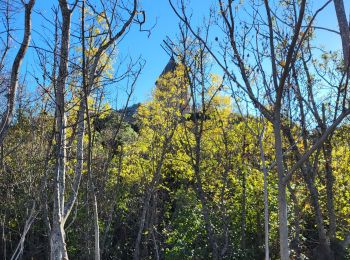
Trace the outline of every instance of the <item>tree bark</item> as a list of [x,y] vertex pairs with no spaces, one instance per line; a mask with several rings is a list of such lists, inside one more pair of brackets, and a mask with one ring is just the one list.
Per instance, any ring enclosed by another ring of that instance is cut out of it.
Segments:
[[[321,208],[319,202],[319,195],[318,191],[316,187],[314,178],[315,174],[309,158],[305,160],[305,165],[301,165],[300,168],[302,175],[303,179],[306,184],[311,196],[311,204],[315,212],[315,220],[317,228],[318,235],[319,241],[319,248],[328,259],[332,259],[332,254],[326,232]],[[291,131],[287,126],[283,126],[283,131],[289,142],[289,143],[293,148],[294,157],[296,161],[300,160],[301,156],[299,149],[294,145],[296,142],[293,137]],[[304,149],[307,150],[308,148],[307,143],[307,139],[304,130],[303,137]],[[302,125],[305,125],[304,116],[302,116]],[[300,106],[300,107],[303,112],[302,106]]]
[[291,195],[291,198],[294,204],[293,207],[294,215],[294,219],[293,223],[295,228],[295,235],[291,243],[291,249],[292,247],[295,251],[296,253],[296,260],[301,260],[301,249],[299,244],[300,242],[300,233],[301,229],[300,224],[300,207],[298,206],[298,202],[297,197],[295,193],[295,190],[292,189],[289,184],[287,186],[289,191]]
[[24,244],[26,236],[35,220],[36,216],[38,215],[38,211],[36,211],[35,201],[34,200],[29,216],[28,216],[23,229],[20,240],[10,260],[13,260],[22,259],[22,256],[24,248]]
[[65,175],[66,153],[66,122],[64,105],[65,105],[64,99],[66,82],[68,74],[68,62],[70,38],[70,28],[71,12],[68,7],[66,0],[59,0],[62,18],[60,59],[59,70],[55,92],[56,108],[56,124],[57,128],[56,141],[56,160],[54,182],[54,200],[52,228],[50,237],[51,255],[51,260],[57,260],[68,259],[68,256],[66,248],[64,226],[66,219],[64,206],[65,186]]
[[306,177],[306,182],[311,195],[311,202],[315,211],[315,215],[319,240],[319,248],[316,250],[321,250],[325,258],[323,259],[333,259],[329,243],[327,238],[326,231],[324,227],[324,221],[323,217],[319,203],[319,196],[318,191],[310,177]]
[[242,190],[243,188],[242,195],[242,204],[241,221],[241,248],[245,253],[246,247],[246,177],[244,172],[242,172]]
[[334,4],[340,32],[342,42],[343,54],[346,69],[349,65],[349,58],[350,38],[349,25],[348,23],[346,14],[343,0],[333,0]]
[[93,193],[93,203],[94,221],[94,248],[95,246],[94,250],[95,260],[100,260],[100,238],[99,221],[98,208],[96,196],[94,191]]
[[278,178],[278,203],[279,209],[278,213],[279,219],[279,230],[280,254],[281,260],[289,260],[289,255],[288,232],[288,226],[287,207],[286,184],[284,180],[283,152],[282,144],[281,129],[280,115],[277,114],[273,124],[275,139],[275,152],[277,168]]
[[53,222],[51,234],[50,238],[51,238],[50,242],[51,252],[51,259],[54,260],[68,260],[68,256],[66,248],[65,237],[64,225],[61,220],[60,222],[55,219]]
[[329,222],[329,236],[331,240],[335,239],[336,237],[336,216],[334,208],[334,192],[333,194],[334,178],[332,168],[332,148],[331,144],[329,140],[327,140],[324,145],[325,168],[326,177],[326,181],[327,203],[327,207]]
[[15,57],[12,67],[10,81],[8,89],[8,94],[6,110],[3,115],[2,119],[0,123],[0,145],[2,145],[5,137],[8,131],[10,125],[12,121],[14,112],[16,95],[18,84],[18,76],[22,61],[28,48],[31,36],[31,26],[32,28],[31,19],[31,15],[33,7],[35,3],[35,0],[29,0],[28,4],[24,4],[25,6],[25,13],[24,24],[25,26],[23,39],[20,47]]
[[269,218],[268,197],[268,172],[266,167],[265,156],[262,140],[263,136],[263,132],[258,136],[259,142],[259,146],[261,162],[261,167],[263,171],[264,177],[264,222],[265,242],[265,260],[269,260],[270,259],[269,254]]

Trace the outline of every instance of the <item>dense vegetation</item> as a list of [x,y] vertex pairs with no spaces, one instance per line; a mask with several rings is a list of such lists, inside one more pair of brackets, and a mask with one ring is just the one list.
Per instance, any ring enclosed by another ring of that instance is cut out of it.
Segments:
[[[344,2],[334,0],[343,48],[331,51],[317,43],[316,17],[331,1],[326,1],[316,11],[308,1],[219,1],[199,30],[192,23],[183,1],[169,2],[179,19],[179,37],[165,41],[165,48],[169,53],[169,62],[155,84],[151,99],[138,105],[130,102],[138,78],[144,66],[143,59],[125,59],[118,69],[115,61],[121,57],[116,48],[132,26],[139,26],[141,33],[153,31],[144,29],[147,10],[143,10],[137,1],[76,1],[76,5],[59,0],[52,12],[55,16],[47,47],[30,46],[31,23],[25,23],[25,35],[16,56],[7,53],[13,46],[6,40],[11,38],[11,13],[18,6],[25,8],[25,21],[29,21],[35,0],[17,3],[1,0],[1,9],[5,30],[0,35],[5,45],[0,65],[1,116],[0,135],[0,221],[1,228],[0,259],[214,259],[350,259],[350,186],[349,63],[350,30],[344,31]],[[37,89],[33,90],[25,84],[19,83],[18,72],[26,49],[34,50],[38,61],[36,69],[29,73],[36,81]],[[105,93],[116,82],[125,88],[124,109],[114,109],[115,101]],[[210,42],[209,31],[215,27],[217,35]]]

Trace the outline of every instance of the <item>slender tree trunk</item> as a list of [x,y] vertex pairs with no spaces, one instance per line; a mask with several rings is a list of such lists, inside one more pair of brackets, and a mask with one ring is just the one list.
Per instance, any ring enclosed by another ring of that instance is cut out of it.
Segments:
[[68,70],[69,45],[70,41],[70,25],[71,13],[68,7],[68,3],[64,0],[59,1],[62,17],[60,61],[58,78],[57,79],[57,85],[55,90],[56,108],[56,124],[57,128],[56,141],[56,161],[54,181],[54,202],[52,226],[50,239],[51,253],[51,260],[57,260],[68,259],[68,256],[66,248],[64,226],[66,218],[65,217],[65,212],[64,205],[65,201],[64,197],[65,193],[65,175],[66,153],[66,123],[64,103],[65,87],[67,78]]
[[349,58],[350,38],[349,25],[348,23],[343,0],[333,0],[335,8],[340,33],[342,42],[343,54],[345,66],[348,67],[349,65]]
[[[332,259],[332,255],[330,247],[325,228],[324,221],[321,208],[319,202],[319,194],[317,189],[315,185],[314,176],[314,170],[308,158],[303,166],[300,167],[302,174],[302,176],[306,184],[311,196],[311,204],[315,212],[315,220],[316,222],[319,241],[320,248],[318,249],[322,250],[323,254],[327,256],[327,259]],[[290,145],[294,145],[295,141],[291,134],[290,129],[284,129],[284,133],[285,133],[289,141]],[[301,157],[300,152],[296,146],[293,149],[295,159],[298,161]],[[304,135],[304,146],[307,150],[307,141]]]
[[3,171],[4,169],[4,146],[5,145],[1,144],[1,148],[0,149],[1,149],[0,154],[1,157],[0,162],[0,171]]
[[[153,258],[159,260],[159,253],[157,241],[154,230],[155,230],[155,226],[157,225],[157,216],[158,196],[159,190],[153,193],[151,205],[147,215],[148,215],[147,227],[145,228],[148,230],[147,239],[148,241],[152,241],[153,242],[154,252]],[[151,254],[149,251],[151,247],[147,246],[146,248],[145,246],[145,254],[143,255],[150,256]]]
[[100,238],[99,223],[98,206],[96,196],[94,191],[93,194],[93,204],[94,222],[94,248],[95,246],[94,250],[95,260],[100,260]]
[[[95,260],[100,260],[100,236],[99,223],[98,206],[95,187],[92,177],[92,153],[93,145],[91,125],[88,100],[93,82],[88,87],[87,82],[86,68],[85,39],[85,0],[83,0],[81,10],[81,25],[82,47],[82,73],[83,99],[86,116],[87,122],[88,143],[87,160],[87,168],[88,176],[90,187],[90,191],[92,199],[92,203],[94,220],[94,254]],[[90,79],[95,77],[94,72],[93,75],[90,75]],[[82,120],[83,122],[84,118],[83,116]]]
[[280,116],[281,115],[277,114],[274,123],[275,147],[275,151],[277,167],[278,177],[278,204],[279,210],[278,214],[279,218],[279,232],[280,252],[281,260],[289,260],[289,255],[288,232],[288,228],[287,205],[286,184],[284,181],[283,153],[281,131],[281,127]]
[[[246,186],[246,174],[241,168],[240,171],[241,171],[242,179],[242,199],[241,203],[242,203],[241,222],[241,248],[245,255],[246,245],[246,210],[247,212],[246,205],[247,200],[246,195],[247,197],[246,191],[247,193]],[[242,157],[245,158],[246,154],[246,136],[244,136],[243,139],[242,151],[243,155]],[[242,163],[244,163],[244,158],[243,161]]]
[[243,188],[242,195],[242,204],[241,221],[241,248],[245,253],[246,247],[246,177],[244,172],[242,172],[242,190]]
[[[57,154],[54,184],[54,206],[52,219],[51,238],[51,260],[55,260],[68,259],[65,242],[65,236],[64,227],[65,221],[63,211],[64,213],[64,196],[65,174],[65,160],[66,156],[65,143],[65,120],[60,116],[57,124],[60,130],[60,132],[56,140]],[[64,122],[59,122],[62,120]]]
[[260,155],[262,164],[262,168],[264,175],[264,222],[265,242],[265,260],[269,260],[270,259],[269,254],[269,218],[268,197],[268,172],[266,167],[265,156],[262,140],[263,136],[263,132],[261,135],[260,133],[258,137],[259,139],[259,143]]
[[324,255],[325,259],[333,259],[332,256],[330,246],[327,238],[326,231],[324,227],[324,222],[321,210],[319,203],[319,196],[317,188],[315,186],[313,181],[308,178],[306,180],[308,188],[310,192],[311,196],[311,200],[313,207],[315,211],[315,215],[320,246],[321,247],[317,250],[321,250],[323,255]]
[[154,194],[152,206],[152,214],[150,214],[149,234],[150,238],[153,242],[154,250],[154,258],[157,260],[159,260],[160,259],[159,248],[157,241],[156,232],[155,234],[156,227],[158,224],[158,216],[157,212],[159,197],[158,195],[159,191]]
[[155,256],[156,260],[160,260],[159,248],[157,242],[155,234],[154,229],[155,228],[151,227],[152,228],[151,232],[153,244],[154,244]]
[[[311,199],[312,205],[315,211],[315,219],[316,221],[319,240],[319,245],[318,252],[320,249],[327,258],[327,259],[331,259],[331,251],[329,243],[327,237],[321,208],[319,204],[319,196],[318,191],[315,185],[315,171],[314,166],[311,165],[310,159],[306,159],[304,167],[303,164],[300,168],[302,173],[303,178],[311,195]],[[302,131],[303,145],[305,150],[307,150],[309,141],[307,132],[305,114],[304,110],[304,106],[301,93],[300,91],[299,84],[297,84],[296,93],[298,101],[301,114],[301,121]],[[297,162],[301,158],[301,154],[298,148],[294,145],[296,142],[293,137],[290,129],[283,128],[288,139],[290,144],[293,148],[294,156]],[[323,115],[323,123],[321,123],[318,114],[317,114],[316,118],[323,132],[325,131],[325,125],[326,119]],[[293,76],[298,83],[298,79],[296,75],[295,69],[293,67]],[[324,106],[322,106],[322,110],[324,111]],[[314,160],[318,160],[317,156]],[[305,62],[304,64],[305,68],[306,68]],[[292,199],[294,195],[293,193]]]
[[3,254],[4,259],[7,259],[7,253],[6,249],[7,245],[6,241],[7,241],[5,232],[5,228],[6,214],[3,216],[2,223],[2,242],[3,240],[2,244]]
[[35,202],[33,202],[32,208],[29,215],[26,220],[25,225],[22,232],[20,240],[10,260],[13,260],[22,259],[22,256],[24,248],[24,244],[26,236],[30,229],[32,224],[33,224],[38,213],[36,210],[35,206]]
[[142,233],[144,229],[146,219],[146,215],[149,209],[149,207],[151,196],[151,190],[148,188],[146,192],[146,194],[143,205],[139,227],[138,234],[137,232],[137,237],[135,243],[133,258],[133,260],[139,260],[140,258],[140,247],[142,235]]
[[299,243],[300,245],[300,229],[301,231],[300,224],[300,209],[298,205],[298,202],[297,197],[294,190],[288,184],[288,189],[291,195],[291,199],[293,200],[294,206],[293,204],[294,214],[294,220],[293,222],[295,230],[295,235],[292,243],[293,245],[293,247],[296,253],[296,260],[301,260],[301,249]]
[[332,167],[332,148],[331,144],[329,140],[327,140],[324,145],[324,152],[325,164],[326,180],[327,202],[327,207],[329,222],[329,236],[333,241],[336,237],[336,216],[334,208],[334,198],[333,194],[334,179]]
[[8,86],[7,104],[6,109],[0,122],[0,145],[2,145],[5,137],[8,131],[10,125],[12,121],[14,112],[15,105],[16,95],[18,84],[18,76],[20,68],[26,52],[28,48],[31,36],[31,15],[33,7],[35,3],[35,0],[29,0],[28,4],[24,4],[25,8],[24,29],[24,34],[22,42],[20,47],[16,55],[12,66],[9,87]]

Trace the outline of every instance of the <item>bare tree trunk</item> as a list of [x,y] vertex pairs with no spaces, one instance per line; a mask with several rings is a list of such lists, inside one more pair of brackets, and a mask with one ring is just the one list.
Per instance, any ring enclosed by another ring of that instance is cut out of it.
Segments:
[[[319,202],[319,196],[318,191],[315,185],[314,175],[314,170],[311,164],[309,158],[305,162],[305,166],[300,167],[303,178],[306,184],[311,196],[311,204],[314,209],[315,213],[315,218],[319,240],[319,246],[320,246],[317,250],[324,252],[321,254],[326,255],[327,259],[332,259],[332,254],[324,225],[324,221],[321,208]],[[294,146],[295,142],[290,130],[286,127],[284,127],[283,130],[289,141],[290,145],[294,147],[293,150],[296,161],[298,161],[301,157],[300,152],[296,146]],[[304,148],[307,149],[307,142],[306,135],[303,135],[304,140]],[[302,125],[306,124],[305,123],[304,119],[302,119]],[[300,107],[302,111],[302,106],[300,106]]]
[[243,188],[242,195],[242,204],[241,221],[241,248],[245,253],[246,247],[246,177],[244,172],[242,172],[242,190]]
[[15,260],[23,258],[22,257],[23,252],[24,248],[24,244],[26,236],[38,213],[35,208],[35,202],[33,202],[32,208],[29,215],[26,220],[25,225],[22,232],[20,240],[11,258],[11,260]]
[[87,169],[90,189],[89,193],[90,192],[92,200],[92,204],[94,220],[94,252],[95,260],[100,260],[100,234],[99,223],[98,204],[96,196],[96,190],[94,182],[92,176],[92,154],[93,144],[91,127],[91,123],[88,105],[88,100],[89,94],[87,90],[86,89],[84,96],[85,107],[86,111],[87,123],[88,141],[87,160]]
[[98,208],[96,196],[94,191],[93,193],[93,203],[94,221],[94,244],[95,248],[94,249],[95,260],[100,260],[100,238],[99,223]]
[[342,43],[344,62],[346,67],[350,66],[349,65],[349,58],[350,38],[349,25],[348,23],[343,0],[333,0],[334,4],[340,32]]
[[[241,171],[242,181],[242,198],[241,202],[242,206],[241,217],[241,248],[243,251],[245,256],[246,252],[246,221],[247,207],[246,202],[247,204],[247,197],[246,199],[247,194],[246,183],[246,173],[243,172],[241,167],[241,169],[238,169]],[[243,137],[242,152],[242,163],[244,163],[244,159],[246,155],[245,153],[246,145],[246,136]]]
[[[65,173],[66,149],[65,136],[66,138],[65,129],[65,120],[64,116],[58,116],[57,125],[59,129],[56,139],[56,163],[54,185],[54,206],[52,219],[51,238],[51,259],[54,260],[68,259],[65,241],[65,237],[64,226],[65,222],[64,215],[64,199]],[[61,113],[57,111],[57,114]]]
[[278,114],[275,119],[273,127],[274,127],[275,143],[275,153],[277,166],[278,180],[278,202],[279,210],[278,214],[279,218],[279,230],[280,252],[281,260],[289,260],[289,255],[288,232],[288,226],[287,207],[286,184],[284,180],[283,152],[282,148],[281,127],[280,119],[280,115]]
[[[95,260],[100,260],[100,235],[99,226],[98,207],[94,183],[92,177],[92,155],[93,143],[92,137],[91,124],[88,100],[90,93],[92,87],[93,81],[89,81],[89,85],[87,85],[86,64],[86,57],[85,50],[86,52],[85,43],[85,0],[82,1],[81,14],[82,15],[81,22],[81,26],[82,48],[82,78],[83,96],[82,101],[84,104],[83,106],[82,104],[83,110],[86,114],[87,124],[88,142],[87,161],[87,169],[89,182],[91,191],[92,202],[94,221],[94,252]],[[90,80],[95,78],[95,73],[97,62],[93,68],[93,72],[90,76]],[[84,115],[81,120],[84,121]],[[99,59],[96,60],[99,61]]]
[[53,221],[51,233],[50,239],[51,238],[50,242],[51,252],[51,259],[60,260],[65,259],[63,260],[68,260],[68,256],[66,248],[64,227],[62,223],[59,218],[59,220],[53,220]]
[[3,250],[3,255],[4,259],[7,259],[7,255],[6,246],[7,246],[6,239],[5,229],[6,213],[1,220],[2,228],[2,244],[1,246]]
[[[157,213],[158,199],[159,201],[158,195],[159,191],[155,191],[152,198],[152,205],[150,210],[148,214],[148,222],[147,226],[148,232],[148,240],[152,241],[153,242],[154,252],[153,258],[155,258],[156,260],[160,260],[159,249],[155,232],[156,231],[157,219]],[[150,255],[149,253],[145,255]]]
[[4,146],[5,145],[1,144],[0,149],[0,157],[1,155],[0,162],[0,170],[3,171],[4,169]]
[[[348,74],[347,77],[347,81],[349,77],[350,55],[350,39],[349,22],[346,15],[345,8],[343,0],[333,0],[335,8],[342,44],[344,63]],[[334,180],[332,175],[331,162],[327,162],[327,158],[331,158],[331,143],[326,141],[325,144],[325,148],[324,152],[326,159],[326,167],[327,189],[327,205],[329,217],[330,224],[330,228],[329,233],[331,238],[334,239],[336,231],[336,218],[334,210],[333,199],[333,184]],[[346,81],[346,85],[349,83]]]
[[160,260],[159,248],[158,247],[156,238],[155,233],[155,229],[154,227],[150,227],[152,228],[151,232],[152,238],[153,244],[154,242],[155,256],[156,260]]
[[266,167],[265,156],[262,139],[263,137],[263,131],[262,133],[258,135],[259,142],[260,156],[262,165],[262,169],[264,174],[264,221],[265,241],[265,260],[269,260],[270,259],[269,254],[269,218],[268,197],[268,172]]
[[333,194],[334,179],[332,167],[332,148],[331,144],[329,140],[327,140],[324,144],[324,150],[323,148],[324,153],[325,163],[326,183],[327,199],[327,207],[329,222],[329,236],[332,241],[336,238],[336,216],[334,208],[334,192]]
[[290,187],[289,183],[287,186],[289,191],[291,195],[291,198],[294,204],[293,206],[294,210],[294,221],[293,221],[295,229],[295,234],[294,238],[291,243],[291,248],[293,248],[295,250],[296,254],[296,260],[301,260],[301,249],[299,244],[300,242],[300,229],[301,231],[300,224],[300,209],[298,205],[297,197],[294,190]]
[[136,239],[135,244],[133,258],[133,260],[139,260],[140,258],[140,247],[142,235],[142,233],[144,229],[146,219],[146,215],[149,209],[149,207],[151,196],[151,190],[149,187],[146,192],[146,194],[143,205],[139,227],[139,228]]
[[66,123],[64,103],[65,88],[68,72],[68,62],[70,38],[70,28],[71,12],[68,7],[66,0],[59,0],[62,18],[60,59],[59,72],[57,80],[57,85],[55,90],[56,108],[56,124],[57,128],[56,141],[56,161],[54,183],[54,203],[50,245],[51,247],[51,260],[57,260],[68,259],[65,241],[65,235],[64,226],[66,218],[64,206],[65,186],[65,174],[66,152]]
[[313,181],[308,177],[306,177],[307,179],[306,178],[307,185],[311,195],[311,200],[313,207],[315,211],[315,215],[318,233],[320,246],[321,247],[317,249],[320,253],[322,250],[322,254],[325,258],[323,259],[333,259],[331,252],[330,246],[327,237],[326,232],[324,226],[324,222],[321,210],[319,203],[319,196],[317,188],[315,186]]
[[31,36],[31,15],[33,7],[35,3],[35,0],[29,0],[28,4],[24,4],[25,8],[25,11],[24,26],[25,24],[23,40],[14,60],[12,67],[10,81],[8,89],[7,107],[5,112],[0,123],[0,144],[1,146],[7,133],[9,127],[12,120],[14,111],[16,94],[18,85],[18,76],[22,61],[28,48]]

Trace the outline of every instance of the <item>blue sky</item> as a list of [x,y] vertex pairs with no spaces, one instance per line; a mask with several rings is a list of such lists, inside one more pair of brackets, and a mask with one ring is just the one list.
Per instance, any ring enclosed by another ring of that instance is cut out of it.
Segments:
[[[132,100],[132,103],[144,101],[150,97],[154,83],[168,61],[169,57],[161,47],[161,43],[166,36],[172,38],[176,35],[178,26],[178,20],[171,8],[167,0],[142,0],[142,8],[146,11],[147,17],[147,21],[145,28],[153,26],[157,20],[157,25],[153,28],[150,38],[145,32],[138,32],[138,27],[134,27],[117,48],[124,57],[127,53],[134,57],[141,55],[146,61],[146,65],[138,82],[136,87],[136,91]],[[190,0],[189,8],[194,14],[193,21],[199,25],[203,15],[207,14],[212,3],[217,3],[213,0]],[[319,15],[317,25],[333,29],[337,29],[337,21],[335,16],[333,2]],[[336,34],[320,31],[318,33],[318,44],[333,50],[340,49],[340,38]],[[50,8],[55,4],[57,5],[58,0],[36,0],[35,11],[40,11],[50,18],[51,12]],[[33,28],[41,33],[40,26],[46,23],[39,15],[34,14],[33,19]],[[28,68],[33,67],[33,53],[29,53],[22,69],[27,65]],[[327,0],[313,0],[313,7],[315,10],[325,3]],[[33,31],[33,37],[34,41],[38,36],[38,32]],[[348,12],[350,5],[350,1],[345,0]],[[23,17],[18,17],[17,22],[21,21]],[[23,12],[19,15],[23,16]]]
[[[135,95],[135,101],[141,101],[150,96],[152,88],[157,77],[161,73],[169,58],[160,45],[165,36],[174,37],[177,31],[178,21],[167,0],[144,0],[143,6],[147,13],[148,21],[148,25],[152,26],[157,17],[157,25],[153,30],[150,38],[148,38],[146,33],[138,33],[134,30],[125,40],[120,47],[121,51],[133,52],[134,54],[141,54],[146,59],[147,63],[139,82],[137,88]],[[317,19],[318,25],[337,30],[337,21],[335,15],[333,3],[330,3]],[[208,0],[190,0],[189,10],[193,11],[194,15],[193,20],[197,22],[201,21],[201,17],[208,13],[209,8],[214,1]],[[321,31],[317,31],[319,44],[333,50],[340,49],[340,37],[332,33]],[[313,0],[313,8],[316,10],[326,2],[325,0]],[[346,4],[350,6],[350,1],[345,0]]]
[[[147,32],[139,32],[138,26],[134,26],[123,40],[118,47],[119,54],[124,57],[128,54],[136,59],[140,54],[147,63],[139,79],[135,92],[131,101],[135,103],[144,101],[151,96],[152,89],[157,78],[169,60],[169,56],[161,47],[162,41],[168,36],[173,39],[176,34],[178,26],[178,20],[171,8],[167,0],[140,0],[142,8],[146,11],[147,19],[146,23],[144,27],[146,29],[155,26],[152,30],[149,38]],[[36,12],[41,12],[46,17],[53,17],[51,10],[52,6],[57,5],[58,0],[37,0],[34,8],[37,11],[33,13],[33,38],[38,44],[38,39],[41,38],[43,33],[42,26],[47,26],[47,22]],[[196,13],[197,20],[205,15],[211,5],[211,1],[191,0],[191,6]],[[32,67],[35,56],[34,52],[29,51],[23,67],[28,66],[28,68]],[[109,90],[112,100],[117,96],[116,89],[120,89],[119,97],[123,95],[123,87],[117,88],[113,85]],[[18,28],[22,28],[22,19],[24,18],[19,16],[17,22],[19,23]],[[35,83],[29,79],[28,82]],[[78,15],[78,9],[75,13]]]
[[[169,56],[161,47],[162,41],[168,36],[173,39],[178,31],[178,19],[171,8],[167,0],[143,0],[142,5],[147,14],[147,24],[145,28],[153,26],[157,20],[157,23],[148,39],[147,33],[138,32],[138,28],[135,27],[119,47],[121,52],[127,52],[134,56],[141,54],[146,61],[146,65],[138,83],[134,99],[135,102],[142,101],[150,97],[152,88],[157,78],[169,60]],[[197,13],[193,20],[198,21],[208,11],[211,5],[211,1],[207,0],[191,0],[191,8]]]

